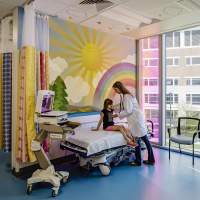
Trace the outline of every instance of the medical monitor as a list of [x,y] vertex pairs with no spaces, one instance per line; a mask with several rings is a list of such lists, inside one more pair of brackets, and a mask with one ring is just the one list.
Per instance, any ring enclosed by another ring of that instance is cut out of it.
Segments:
[[40,114],[52,111],[53,109],[53,105],[55,93],[53,91],[47,90],[39,90],[38,93],[37,100],[36,109],[36,113],[40,113]]

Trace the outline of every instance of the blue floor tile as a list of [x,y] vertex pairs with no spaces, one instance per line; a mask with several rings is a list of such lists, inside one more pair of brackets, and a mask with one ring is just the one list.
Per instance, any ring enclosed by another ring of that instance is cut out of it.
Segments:
[[[192,167],[192,161],[190,156],[178,154],[179,153],[172,153],[171,161],[168,160],[168,152],[160,149],[154,149],[156,160],[156,166],[150,166],[132,167],[127,165],[127,163],[123,163],[117,167],[113,167],[110,176],[106,177],[101,176],[98,170],[94,170],[87,176],[83,176],[76,166],[66,166],[71,173],[70,181],[61,187],[60,195],[54,199],[63,200],[121,200],[190,200],[199,200],[200,196],[200,159],[196,158],[195,161],[195,168]],[[17,178],[11,174],[9,167],[10,160],[9,159],[9,155],[0,151],[0,200],[23,200],[27,199],[30,200],[51,199],[51,189],[43,185],[37,185],[30,196],[26,196],[26,180],[21,178]],[[67,165],[63,165],[62,168]]]

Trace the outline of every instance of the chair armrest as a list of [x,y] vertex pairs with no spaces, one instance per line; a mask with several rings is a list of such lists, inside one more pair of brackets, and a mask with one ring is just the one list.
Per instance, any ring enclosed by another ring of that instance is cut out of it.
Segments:
[[198,134],[199,139],[200,137],[200,130],[197,130],[193,135],[193,143],[194,143],[195,138],[197,135]]
[[178,127],[170,127],[166,130],[168,130],[169,139],[171,136],[171,130],[174,129],[178,129]]

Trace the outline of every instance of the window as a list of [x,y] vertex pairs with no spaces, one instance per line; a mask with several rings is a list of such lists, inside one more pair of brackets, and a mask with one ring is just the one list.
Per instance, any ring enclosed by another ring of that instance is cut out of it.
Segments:
[[190,104],[191,102],[191,95],[190,94],[186,94],[186,104]]
[[190,39],[191,41],[190,36],[190,31],[186,31],[184,32],[185,36],[185,46],[190,46]]
[[157,67],[159,65],[159,61],[158,58],[148,58],[144,59],[144,66],[147,67]]
[[167,94],[166,97],[166,104],[178,104],[178,94],[174,94],[170,93],[171,94]]
[[165,34],[166,38],[165,42],[166,40],[166,46],[167,48],[180,47],[180,32],[172,32]]
[[186,94],[186,104],[199,105],[200,105],[200,94]]
[[191,56],[189,57],[185,57],[186,61],[186,65],[200,65],[200,57],[198,56]]
[[185,40],[184,41],[185,46],[200,46],[200,30],[193,30],[191,31],[184,31]]
[[155,119],[159,117],[159,111],[155,109],[145,109],[145,118],[147,119],[151,119],[149,120]]
[[148,79],[144,79],[144,85],[146,86],[150,85],[147,83],[149,82]]
[[178,66],[179,64],[180,58],[178,57],[168,57],[166,60],[166,65],[169,66]]
[[200,46],[200,30],[193,30],[192,33],[192,46]]
[[186,85],[190,85],[191,83],[191,79],[187,79],[186,81]]
[[157,86],[158,84],[158,80],[156,79],[150,79],[149,81],[149,85],[152,86]]
[[192,94],[192,104],[195,105],[200,105],[200,94]]
[[158,99],[158,94],[145,94],[145,103],[152,104],[158,104],[159,98]]
[[173,120],[174,119],[178,117],[178,110],[170,110],[172,111],[168,110],[166,112],[166,118],[169,119],[170,119],[170,116]]
[[151,49],[149,50],[153,49],[157,49],[158,47],[158,43],[157,38],[155,35],[154,37],[148,38],[143,39],[143,49]]
[[194,85],[195,86],[196,85],[200,85],[200,78],[190,78],[186,80],[186,85]]
[[193,78],[192,81],[192,85],[200,85],[200,78]]
[[[160,120],[160,108],[159,104],[160,88],[159,80],[160,76],[160,63],[161,65],[160,59],[161,53],[160,46],[161,48],[160,42],[162,41],[160,35],[142,39],[139,40],[138,50],[139,54],[139,65],[138,70],[139,76],[139,80],[143,80],[139,82],[139,98],[140,104],[142,109],[145,114],[146,119],[150,119],[153,121],[154,125],[158,124],[159,125]],[[155,129],[154,130],[154,138],[151,138],[151,141],[155,143],[159,143],[159,136],[160,132],[159,130],[160,126],[157,127],[159,128]]]
[[[166,80],[165,85],[162,80],[165,93],[165,105],[163,105],[165,112],[163,112],[165,115],[165,123],[161,124],[165,127],[165,131],[162,133],[166,145],[168,146],[169,142],[169,136],[167,133],[167,129],[171,126],[177,126],[178,117],[181,116],[200,117],[200,26],[199,26],[188,29],[181,30],[164,34],[163,41],[163,48],[165,65],[163,70],[164,80]],[[200,153],[200,142],[199,144],[195,144],[196,150]],[[182,145],[184,149],[190,150],[193,149],[189,146]],[[154,91],[145,89],[150,93]],[[153,106],[148,104],[147,104],[148,107]],[[175,32],[180,32],[180,36],[178,33]],[[178,147],[178,145],[174,147]],[[172,48],[177,47],[174,49]]]
[[157,86],[158,84],[158,79],[144,79],[144,85],[147,86]]
[[177,124],[178,118],[178,110],[173,110],[169,111],[171,110],[166,110],[166,123],[169,124],[173,124],[171,123],[176,124]]
[[167,79],[167,85],[173,85],[173,79]]
[[174,85],[175,86],[176,85],[177,87],[178,83],[178,79],[176,78],[172,79],[174,78],[168,78],[166,81],[166,85],[170,86]]

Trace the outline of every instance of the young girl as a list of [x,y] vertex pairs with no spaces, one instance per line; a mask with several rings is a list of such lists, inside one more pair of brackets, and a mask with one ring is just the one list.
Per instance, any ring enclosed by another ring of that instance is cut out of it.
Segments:
[[134,147],[137,146],[133,137],[124,126],[116,125],[114,123],[113,118],[117,117],[117,115],[114,115],[113,112],[113,101],[110,99],[105,99],[104,103],[104,107],[100,115],[100,119],[98,123],[97,128],[91,130],[96,131],[98,131],[103,121],[103,129],[107,131],[120,131],[124,137],[127,142],[127,144]]

